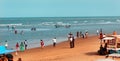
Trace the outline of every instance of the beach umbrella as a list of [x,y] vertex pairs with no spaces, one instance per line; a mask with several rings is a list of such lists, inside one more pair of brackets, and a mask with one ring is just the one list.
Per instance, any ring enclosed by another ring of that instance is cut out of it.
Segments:
[[14,50],[7,50],[5,46],[0,46],[0,54],[6,54],[11,53],[16,51]]
[[104,58],[106,59],[99,59],[95,61],[115,61],[115,60],[108,58]]

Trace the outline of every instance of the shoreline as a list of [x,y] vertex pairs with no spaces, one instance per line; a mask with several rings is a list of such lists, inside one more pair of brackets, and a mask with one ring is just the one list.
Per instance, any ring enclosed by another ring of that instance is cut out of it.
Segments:
[[[81,56],[81,61],[90,61],[96,58],[89,58],[89,60],[83,59],[87,57],[92,57],[88,55],[93,55],[94,57],[97,56],[98,58],[99,54],[98,56],[96,55],[97,51],[99,48],[99,44],[91,45],[91,43],[100,43],[97,41],[98,42],[94,42],[95,40],[99,40],[97,36],[89,36],[91,37],[86,38],[88,39],[76,38],[75,43],[75,48],[70,48],[69,43],[69,41],[66,41],[56,44],[56,47],[54,47],[51,45],[46,46],[42,49],[39,47],[25,50],[24,52],[18,52],[18,54],[16,57],[15,52],[13,53],[14,57],[14,61],[17,61],[18,58],[22,58],[23,61],[78,61],[80,58]],[[93,40],[92,42],[88,42],[89,40]],[[87,46],[85,44],[90,44],[90,46],[89,45]],[[90,47],[95,46],[93,47],[95,47],[95,49]],[[89,48],[87,48],[87,49],[85,48],[89,46]],[[85,54],[85,55],[83,54],[84,52]],[[34,57],[36,58],[33,58]],[[77,60],[74,60],[75,59]]]
[[[56,47],[54,47],[51,45],[46,46],[43,48],[38,47],[36,48],[28,49],[23,52],[18,52],[18,55],[14,55],[17,53],[16,52],[12,53],[14,57],[14,61],[17,61],[18,58],[22,58],[23,61],[96,61],[98,59],[103,59],[106,57],[104,56],[98,55],[97,51],[99,50],[100,43],[98,37],[99,36],[91,36],[85,39],[81,38],[76,38],[75,42],[75,46],[74,48],[70,48],[69,43],[69,41],[66,41],[56,44]],[[120,58],[116,58],[114,59],[119,61],[120,59]],[[111,58],[110,56],[109,58]]]
[[[36,48],[40,48],[40,44],[40,40],[39,43],[36,42],[32,43],[32,45],[38,44],[36,45],[38,45],[39,44],[39,46],[34,47],[36,46],[33,47],[30,47],[31,43],[28,44],[28,49],[27,50],[33,49]],[[68,39],[67,37],[63,39],[57,39],[57,44],[64,43],[64,42],[68,42],[67,38]],[[51,41],[45,41],[44,43],[45,43],[45,48],[46,47],[54,45],[53,44],[52,38]],[[89,37],[93,37],[98,35],[92,34],[90,34]],[[76,37],[75,35],[75,39],[79,39]],[[83,39],[81,36],[80,39]],[[84,39],[86,39],[85,37]],[[47,42],[46,44],[45,42]],[[48,42],[50,42],[49,44]],[[33,42],[33,41],[32,40],[32,42]]]

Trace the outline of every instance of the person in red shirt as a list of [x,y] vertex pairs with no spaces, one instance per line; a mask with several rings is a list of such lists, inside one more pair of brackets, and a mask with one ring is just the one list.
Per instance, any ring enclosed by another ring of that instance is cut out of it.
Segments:
[[19,49],[19,43],[17,41],[16,46],[16,51],[20,50]]
[[42,48],[44,48],[44,44],[43,40],[40,41],[41,47]]
[[102,40],[103,39],[103,35],[101,31],[100,33],[100,39]]

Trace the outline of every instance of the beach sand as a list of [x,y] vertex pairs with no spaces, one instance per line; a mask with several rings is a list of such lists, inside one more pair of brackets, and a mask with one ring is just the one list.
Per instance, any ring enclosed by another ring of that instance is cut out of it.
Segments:
[[[62,42],[57,44],[56,47],[51,46],[53,45],[47,46],[45,46],[42,50],[40,47],[26,50],[23,52],[18,52],[18,55],[15,55],[15,53],[11,53],[14,55],[14,61],[16,61],[19,59],[17,58],[22,58],[22,61],[96,61],[97,59],[101,59],[106,57],[104,56],[98,55],[97,51],[99,50],[100,42],[99,43],[100,39],[99,41],[98,36],[92,36],[85,39],[81,38],[79,38],[75,39],[75,46],[74,48],[70,48],[69,43],[69,41]],[[116,61],[120,61],[120,58],[115,58]],[[109,58],[111,58],[110,56]]]

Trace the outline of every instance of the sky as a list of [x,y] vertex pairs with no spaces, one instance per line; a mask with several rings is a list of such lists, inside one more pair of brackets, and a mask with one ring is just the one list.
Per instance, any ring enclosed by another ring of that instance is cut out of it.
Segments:
[[0,17],[72,17],[87,16],[120,16],[120,0],[0,0]]

